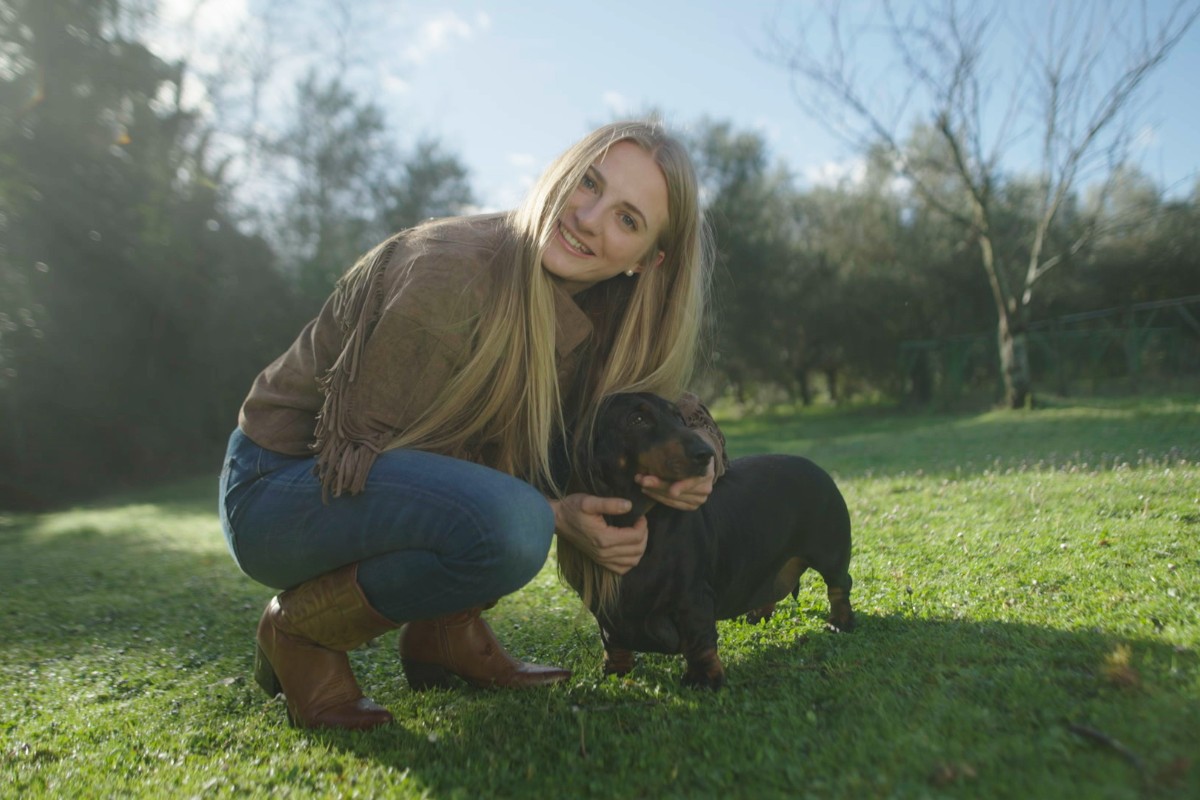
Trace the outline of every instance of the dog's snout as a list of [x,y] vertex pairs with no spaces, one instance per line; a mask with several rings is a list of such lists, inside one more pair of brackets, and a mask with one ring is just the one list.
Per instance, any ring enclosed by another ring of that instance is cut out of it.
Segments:
[[698,437],[695,437],[686,445],[685,454],[692,463],[698,466],[707,466],[707,462],[715,456],[715,451],[709,444]]

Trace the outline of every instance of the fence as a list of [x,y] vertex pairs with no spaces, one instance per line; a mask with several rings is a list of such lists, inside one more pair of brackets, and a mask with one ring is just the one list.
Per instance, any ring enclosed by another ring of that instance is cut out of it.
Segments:
[[[1034,386],[1064,394],[1117,379],[1126,379],[1131,383],[1158,378],[1172,378],[1200,374],[1200,295],[1061,316],[1029,325],[1027,341]],[[909,395],[919,401],[957,397],[971,391],[994,390],[1002,394],[996,337],[994,333],[902,342],[899,347],[899,366]]]

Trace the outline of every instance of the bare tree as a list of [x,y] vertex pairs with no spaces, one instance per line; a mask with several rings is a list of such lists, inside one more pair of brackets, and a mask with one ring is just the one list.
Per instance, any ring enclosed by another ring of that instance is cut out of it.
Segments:
[[[847,5],[830,1],[819,20],[829,36],[822,48],[812,47],[815,18],[806,19],[789,35],[775,24],[770,55],[791,73],[797,101],[830,129],[861,152],[882,147],[920,199],[961,225],[965,239],[977,247],[997,311],[999,350],[1007,404],[1016,409],[1033,400],[1026,334],[1035,285],[1050,271],[1087,245],[1096,234],[1101,217],[1085,210],[1069,238],[1055,242],[1050,235],[1065,206],[1084,183],[1098,182],[1102,196],[1128,158],[1140,99],[1149,76],[1162,65],[1200,13],[1196,0],[1178,0],[1165,10],[1144,3],[1050,2],[1031,13],[1033,5],[929,0],[898,8],[891,2],[872,7],[880,15],[847,25],[842,15]],[[1038,154],[1034,206],[1022,231],[998,225],[999,195],[1007,167],[1030,150]],[[888,57],[886,81],[873,83],[866,73],[865,47]],[[927,136],[923,147],[910,148],[903,137],[915,129]]]

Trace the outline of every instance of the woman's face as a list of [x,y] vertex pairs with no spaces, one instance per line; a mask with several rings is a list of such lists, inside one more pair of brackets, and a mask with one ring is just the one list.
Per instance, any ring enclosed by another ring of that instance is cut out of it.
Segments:
[[659,266],[664,256],[661,251],[651,252],[668,217],[667,189],[664,175],[652,156],[631,140],[613,144],[600,159],[593,163],[568,201],[557,223],[556,231],[543,257],[543,268],[566,282],[569,291],[578,291],[631,269],[638,271]]

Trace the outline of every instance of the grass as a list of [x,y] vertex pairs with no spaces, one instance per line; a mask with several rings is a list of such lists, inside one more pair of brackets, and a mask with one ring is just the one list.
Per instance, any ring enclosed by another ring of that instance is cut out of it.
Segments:
[[526,692],[410,691],[400,676],[393,634],[351,656],[366,691],[397,714],[398,724],[366,734],[290,730],[279,701],[265,697],[249,679],[252,630],[269,592],[238,573],[225,551],[215,516],[213,479],[182,484],[60,513],[0,517],[0,796],[9,797],[787,797],[1141,798],[1200,797],[1200,403],[1194,397],[1064,404],[1030,413],[923,415],[861,410],[768,415],[724,422],[733,454],[767,450],[806,453],[838,477],[856,524],[853,597],[861,625],[853,635],[832,635],[821,627],[826,607],[820,579],[804,576],[798,601],[787,600],[767,624],[721,623],[722,651],[731,685],[717,695],[681,688],[682,660],[649,655],[628,679],[602,678],[595,625],[547,567],[534,582],[489,613],[501,639],[518,655],[571,666],[576,676],[564,687]]

